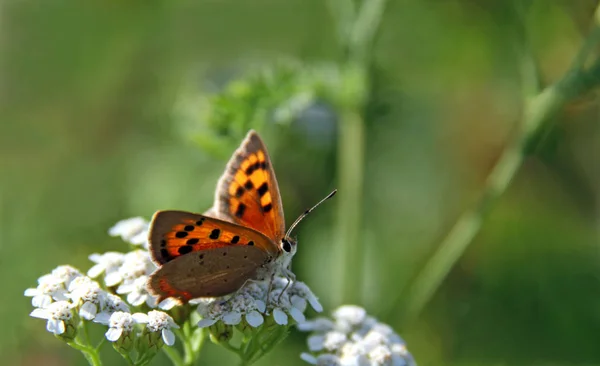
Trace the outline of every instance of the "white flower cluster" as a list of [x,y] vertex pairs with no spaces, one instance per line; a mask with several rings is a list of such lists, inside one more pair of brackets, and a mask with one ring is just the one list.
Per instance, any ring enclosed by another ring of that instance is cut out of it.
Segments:
[[110,236],[119,236],[132,245],[142,245],[144,250],[139,249],[127,253],[109,252],[102,254],[95,253],[89,256],[90,260],[96,263],[87,273],[91,278],[96,278],[103,274],[105,285],[110,288],[116,287],[116,294],[127,295],[127,302],[135,307],[145,304],[152,308],[158,307],[164,310],[169,310],[178,303],[175,299],[168,299],[157,305],[157,298],[148,292],[147,287],[148,276],[155,270],[156,266],[151,259],[148,249],[147,239],[149,223],[140,217],[135,217],[118,222],[109,231]]
[[[84,321],[92,321],[109,326],[106,336],[109,341],[115,342],[124,335],[128,335],[133,329],[134,324],[146,324],[146,332],[160,332],[165,344],[172,345],[175,339],[171,328],[179,328],[169,315],[161,311],[151,311],[147,314],[139,313],[131,314],[128,304],[115,294],[125,295],[128,303],[132,306],[139,306],[145,303],[150,307],[157,307],[156,298],[150,295],[146,289],[147,277],[156,267],[151,260],[147,250],[135,250],[128,253],[109,252],[102,254],[92,254],[89,259],[96,263],[88,272],[87,276],[71,266],[59,266],[50,273],[39,278],[37,287],[26,290],[24,294],[32,298],[32,305],[36,308],[29,315],[47,320],[47,330],[57,335],[65,335],[70,325],[73,329],[79,327],[75,319],[76,315]],[[134,245],[141,245],[147,248],[147,237],[148,223],[139,217],[118,222],[109,232],[112,236],[120,236]],[[171,309],[177,302],[172,299],[168,299],[157,305],[162,309]],[[104,283],[108,291],[91,278],[97,277],[104,273]]]
[[333,320],[325,318],[320,318],[302,323],[297,326],[299,330],[313,332],[308,339],[308,346],[310,353],[302,353],[301,358],[310,364],[322,366],[370,366],[382,365],[391,366],[417,366],[402,339],[390,326],[378,322],[375,318],[368,316],[365,310],[357,306],[347,305],[339,308],[333,313]]
[[[174,335],[170,328],[178,328],[169,315],[160,311],[150,311],[147,315],[142,313],[130,314],[129,306],[118,296],[110,293],[101,288],[97,282],[82,274],[76,269],[70,266],[59,266],[50,273],[39,278],[37,287],[25,290],[25,296],[32,297],[32,305],[37,308],[31,312],[30,316],[47,320],[47,330],[57,335],[61,335],[67,332],[67,326],[78,327],[74,322],[75,313],[83,320],[104,324],[111,326],[105,335],[109,341],[117,341],[123,333],[131,331],[134,323],[146,323],[149,330],[153,332],[161,332],[164,342],[169,345],[174,344]],[[125,319],[135,319],[130,322]]]
[[[225,325],[236,325],[245,320],[251,327],[256,328],[263,324],[265,316],[272,315],[275,322],[280,325],[287,325],[289,320],[288,315],[295,321],[299,323],[305,321],[304,313],[308,304],[318,312],[322,311],[322,307],[316,297],[304,283],[296,281],[287,286],[289,279],[275,276],[271,285],[268,280],[264,281],[250,281],[228,299],[219,298],[198,300],[198,311],[203,319],[197,325],[202,328],[210,326],[221,320]],[[269,293],[269,286],[272,287]]]
[[149,249],[148,237],[149,223],[148,221],[141,217],[134,217],[128,219],[122,220],[109,229],[109,235],[114,237],[119,236],[125,241],[135,246],[142,246],[143,249]]

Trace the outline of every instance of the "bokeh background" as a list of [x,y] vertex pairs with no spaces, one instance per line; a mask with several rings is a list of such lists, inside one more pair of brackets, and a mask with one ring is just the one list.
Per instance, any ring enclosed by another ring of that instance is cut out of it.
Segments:
[[[407,316],[408,289],[460,215],[479,200],[486,179],[520,121],[527,94],[523,73],[524,49],[536,62],[541,84],[552,83],[564,73],[590,27],[596,1],[389,0],[370,40],[357,56],[344,40],[339,11],[342,1],[165,2],[51,2],[6,0],[0,4],[0,275],[3,295],[0,307],[0,360],[9,365],[85,365],[83,357],[46,332],[43,321],[28,317],[31,301],[22,294],[41,275],[62,263],[88,270],[90,253],[125,249],[121,241],[107,236],[107,229],[120,219],[135,216],[150,217],[155,210],[173,208],[202,212],[211,205],[215,185],[226,161],[249,127],[261,132],[273,157],[288,222],[335,187],[346,189],[303,222],[297,232],[300,243],[293,267],[299,278],[310,285],[328,311],[344,303],[357,303],[400,332],[420,365],[600,365],[599,199],[600,195],[600,129],[598,103],[592,92],[558,112],[504,193],[493,205],[478,234],[438,287],[432,299],[416,316]],[[305,349],[305,335],[295,332],[259,365],[302,365],[297,355]],[[201,359],[201,365],[233,364],[235,357],[208,342]],[[122,362],[111,352],[105,353],[107,364]],[[152,364],[167,364],[164,356]]]

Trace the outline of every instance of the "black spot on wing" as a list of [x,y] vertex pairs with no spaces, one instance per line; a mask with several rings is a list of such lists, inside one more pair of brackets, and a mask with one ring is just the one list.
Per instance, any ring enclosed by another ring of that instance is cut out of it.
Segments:
[[273,204],[269,203],[263,206],[262,207],[262,211],[265,213],[267,213],[271,211],[272,209],[272,205]]
[[193,248],[194,247],[187,245],[185,245],[178,248],[179,255],[180,254],[182,255],[192,252]]
[[241,218],[243,215],[245,211],[246,207],[247,206],[240,202],[236,210],[235,215],[236,217]]
[[245,191],[243,187],[239,186],[236,191],[235,195],[238,199],[239,198],[243,195]]
[[263,182],[261,186],[259,187],[257,191],[258,191],[260,197],[264,196],[268,191],[269,190],[267,182]]
[[213,229],[210,234],[209,237],[211,239],[217,240],[220,236],[220,229]]

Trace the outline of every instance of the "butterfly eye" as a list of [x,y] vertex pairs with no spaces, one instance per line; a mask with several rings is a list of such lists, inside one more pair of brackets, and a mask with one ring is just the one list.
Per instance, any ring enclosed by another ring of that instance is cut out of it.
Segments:
[[282,249],[286,252],[288,253],[292,251],[292,246],[293,244],[288,240],[284,238],[283,240],[282,238]]

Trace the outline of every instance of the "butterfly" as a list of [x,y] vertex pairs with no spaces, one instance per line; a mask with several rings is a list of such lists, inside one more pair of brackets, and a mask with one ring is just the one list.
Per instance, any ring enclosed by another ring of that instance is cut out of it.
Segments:
[[151,256],[158,267],[148,280],[148,287],[151,293],[158,297],[159,302],[170,297],[185,303],[194,298],[224,296],[235,292],[249,280],[263,280],[278,274],[294,279],[293,273],[289,269],[292,257],[296,252],[296,240],[290,237],[290,233],[305,216],[320,204],[335,194],[335,190],[310,209],[304,212],[286,231],[283,209],[279,189],[271,161],[264,142],[255,131],[251,130],[234,153],[217,185],[214,206],[203,214],[171,210],[159,211],[154,214],[149,228],[149,240]]

